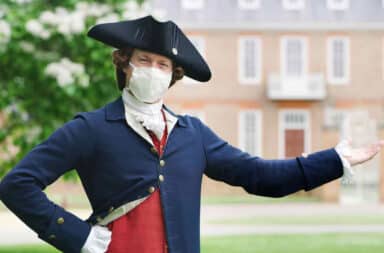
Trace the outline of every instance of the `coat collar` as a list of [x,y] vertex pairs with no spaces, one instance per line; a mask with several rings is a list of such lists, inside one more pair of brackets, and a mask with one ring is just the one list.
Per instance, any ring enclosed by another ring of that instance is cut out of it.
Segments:
[[[109,103],[105,106],[105,119],[109,121],[120,120],[125,120],[125,116],[124,105],[122,100],[122,96],[121,95],[113,101]],[[178,118],[178,125],[182,126],[183,127],[187,127],[187,125],[183,117],[179,115],[176,114],[163,104],[163,109],[164,109],[172,115]]]

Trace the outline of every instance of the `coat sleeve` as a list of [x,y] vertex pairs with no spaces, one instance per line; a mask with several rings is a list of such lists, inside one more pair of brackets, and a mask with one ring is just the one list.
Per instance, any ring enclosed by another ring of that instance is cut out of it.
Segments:
[[303,189],[307,191],[333,180],[342,176],[343,172],[342,163],[334,148],[325,149],[311,154],[306,157],[299,157],[287,159],[264,159],[256,156],[252,156],[231,145],[217,135],[206,125],[199,121],[201,133],[206,159],[206,167],[204,173],[211,179],[222,181],[234,186],[241,186],[249,193],[257,195],[272,197],[282,197]]
[[77,114],[74,118],[66,123],[52,134],[45,140],[33,148],[3,179],[0,183],[0,198],[9,209],[13,212],[27,225],[38,234],[39,237],[63,252],[80,252],[83,245],[90,231],[90,225],[76,216],[49,200],[43,191],[45,187],[53,182],[64,173],[81,165],[83,159],[89,154],[91,149],[90,138],[90,129],[86,120],[82,114]]

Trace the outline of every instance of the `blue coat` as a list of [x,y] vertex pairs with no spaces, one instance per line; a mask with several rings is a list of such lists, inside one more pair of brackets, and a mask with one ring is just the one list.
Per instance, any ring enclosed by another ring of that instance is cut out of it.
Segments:
[[[38,234],[40,238],[64,252],[80,252],[92,225],[120,205],[147,195],[155,188],[160,188],[168,244],[170,253],[200,253],[200,208],[201,182],[203,174],[215,180],[222,181],[234,186],[241,186],[250,194],[274,197],[281,197],[302,189],[309,190],[342,176],[342,163],[334,148],[319,151],[308,156],[282,160],[265,159],[251,155],[231,145],[217,135],[196,117],[175,115],[165,104],[163,108],[179,118],[167,141],[163,156],[159,157],[147,142],[128,126],[125,120],[123,101],[120,95],[116,100],[94,111],[79,113],[57,130],[47,139],[33,149],[5,176],[0,185],[0,197],[7,207]],[[71,168],[76,169],[93,209],[92,215],[85,221],[72,214],[49,200],[42,190]],[[159,180],[159,174],[164,175],[164,181]]]

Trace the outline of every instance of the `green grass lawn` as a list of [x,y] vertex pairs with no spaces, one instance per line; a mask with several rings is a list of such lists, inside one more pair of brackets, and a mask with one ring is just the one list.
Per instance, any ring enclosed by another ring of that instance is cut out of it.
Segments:
[[240,195],[236,195],[214,196],[202,196],[202,204],[207,205],[216,204],[270,204],[293,203],[320,203],[321,200],[318,198],[313,196],[309,196],[291,195],[285,197],[279,198],[275,198],[265,197],[247,194]]
[[[384,234],[376,233],[366,233],[364,234],[332,234],[310,235],[259,235],[237,236],[213,237],[206,237],[202,238],[202,253],[292,253],[367,253],[380,253],[384,252]],[[48,246],[26,246],[0,247],[0,253],[57,253],[58,251]]]
[[290,217],[282,216],[272,217],[270,216],[266,217],[260,216],[241,218],[221,219],[208,221],[213,224],[225,224],[230,225],[234,224],[249,225],[309,225],[371,225],[384,225],[384,214],[380,215],[349,215],[347,214],[342,216],[340,215],[327,215],[305,216],[288,216]]

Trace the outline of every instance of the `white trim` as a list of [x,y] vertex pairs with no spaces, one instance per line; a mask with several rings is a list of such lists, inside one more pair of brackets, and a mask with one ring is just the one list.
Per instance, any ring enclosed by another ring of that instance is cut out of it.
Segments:
[[[257,109],[248,109],[244,110],[240,110],[238,114],[238,145],[240,149],[251,154],[251,155],[258,156],[262,156],[262,114],[261,110]],[[245,136],[245,132],[242,130],[246,127],[244,125],[244,121],[246,113],[254,113],[256,117],[256,124],[257,132],[255,136],[255,140],[258,152],[259,153],[255,154],[248,152],[245,148],[245,142],[244,144]]]
[[204,8],[205,2],[204,0],[182,0],[181,3],[182,8],[188,10],[196,10]]
[[[338,85],[348,84],[350,81],[350,41],[349,37],[343,36],[331,36],[327,38],[327,80],[329,84],[333,84]],[[334,65],[333,58],[333,43],[336,41],[342,41],[345,48],[346,53],[344,61],[345,63],[344,70],[345,76],[341,78],[335,77],[333,74]]]
[[253,10],[260,9],[261,5],[261,0],[252,0],[254,1],[246,0],[238,0],[238,8],[241,10]]
[[[382,43],[381,57],[382,69],[381,67],[382,71],[382,77],[384,81],[384,38],[383,36]],[[383,6],[384,4],[384,0],[383,1]]]
[[384,8],[384,0],[382,0],[382,8]]
[[[311,122],[310,111],[306,109],[281,109],[278,113],[278,126],[279,124],[278,131],[278,156],[281,160],[285,158],[285,129],[303,129],[304,131],[304,152],[308,153],[310,152],[311,142]],[[289,113],[299,113],[303,115],[305,119],[305,125],[301,127],[299,126],[294,127],[290,127],[286,126],[285,121],[285,115]]]
[[303,10],[305,8],[306,2],[305,0],[282,0],[282,5],[284,9],[289,10]]
[[[204,36],[200,35],[187,35],[188,38],[196,48],[203,58],[206,58],[206,41]],[[193,79],[186,76],[185,76],[180,80],[182,84],[189,85],[193,85],[201,83],[201,82],[198,81]]]
[[330,10],[345,10],[349,9],[350,5],[350,0],[327,0],[327,8]]
[[306,37],[302,36],[282,36],[280,40],[280,72],[283,78],[288,77],[290,77],[287,72],[286,58],[287,52],[287,47],[288,41],[292,40],[296,40],[300,42],[302,47],[302,52],[301,58],[303,66],[302,67],[302,73],[298,76],[296,77],[301,78],[306,77],[308,74],[308,40]]
[[[257,36],[240,36],[238,39],[238,79],[240,84],[255,85],[260,84],[262,77],[262,40]],[[245,54],[244,50],[244,43],[248,40],[252,40],[255,44],[255,49],[256,67],[255,71],[256,75],[255,77],[251,78],[246,77],[244,72],[245,68],[244,63]]]

